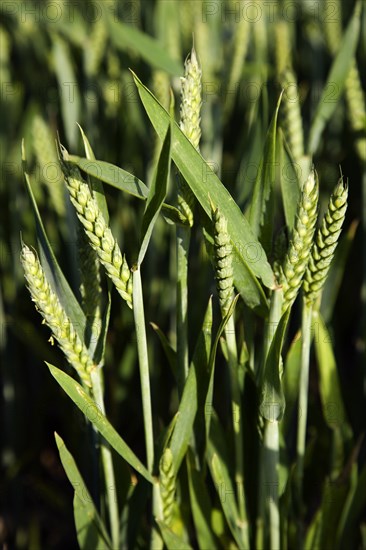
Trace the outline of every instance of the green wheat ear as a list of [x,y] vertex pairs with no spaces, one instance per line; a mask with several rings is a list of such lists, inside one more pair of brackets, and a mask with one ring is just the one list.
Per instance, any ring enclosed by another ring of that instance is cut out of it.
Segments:
[[280,282],[283,288],[283,311],[285,311],[295,300],[301,285],[304,274],[308,263],[311,250],[317,217],[319,192],[318,179],[315,171],[312,170],[302,189],[296,215],[295,223],[290,244],[281,271]]
[[[201,135],[200,116],[202,101],[202,72],[194,47],[192,47],[191,53],[186,60],[185,65],[185,75],[181,79],[182,83],[181,94],[180,117],[180,127],[182,131],[191,142],[194,147],[198,150]],[[193,226],[193,217],[194,195],[184,180],[180,178],[178,182],[178,207],[188,220],[190,226]]]
[[173,512],[175,489],[175,476],[173,462],[173,456],[170,448],[166,448],[164,451],[160,460],[159,468],[160,491],[162,502],[164,521],[168,526],[172,519]]
[[343,183],[343,178],[341,178],[330,198],[327,211],[322,221],[321,227],[318,229],[312,249],[303,284],[304,298],[307,303],[311,304],[315,302],[321,291],[325,282],[339,239],[347,208],[348,186]]
[[60,347],[66,356],[68,361],[75,369],[83,382],[89,387],[91,387],[90,373],[94,366],[87,349],[78,336],[70,320],[61,305],[57,296],[52,290],[37,256],[36,252],[31,249],[27,246],[23,244],[21,252],[21,261],[28,286],[32,299],[44,320],[51,330],[54,338],[58,341]]
[[276,23],[274,29],[275,49],[276,67],[276,71],[277,75],[281,75],[287,68],[292,67],[292,51],[290,31],[289,23],[284,19],[279,19]]
[[98,256],[99,260],[104,267],[108,276],[110,277],[121,297],[126,301],[128,306],[132,309],[132,275],[126,260],[122,254],[118,244],[106,222],[97,204],[92,195],[88,185],[83,180],[78,168],[64,160],[62,166],[64,172],[66,184],[70,194],[70,199],[76,210],[77,215],[84,229],[90,244]]
[[213,224],[214,224],[214,243],[215,265],[216,281],[220,304],[223,316],[227,314],[231,302],[233,297],[234,289],[233,275],[232,258],[232,247],[229,235],[227,231],[227,220],[220,212],[218,208],[216,208],[211,204]]

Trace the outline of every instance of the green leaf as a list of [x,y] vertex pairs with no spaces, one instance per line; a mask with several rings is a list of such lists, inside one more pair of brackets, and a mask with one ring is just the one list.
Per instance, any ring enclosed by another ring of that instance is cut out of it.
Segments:
[[[89,176],[89,183],[93,193],[93,195],[104,218],[108,226],[109,220],[109,215],[107,203],[104,192],[103,185],[99,179]],[[95,161],[96,159],[93,151],[88,139],[83,130],[81,126],[78,123],[79,130],[80,130],[83,141],[86,158],[90,161]]]
[[[248,289],[245,284],[246,279],[256,276],[262,279],[263,283],[270,288],[274,288],[274,276],[263,248],[252,232],[249,224],[230,194],[198,152],[182,132],[177,124],[172,122],[172,157],[176,165],[208,217],[211,218],[211,211],[210,200],[220,208],[228,223],[228,231],[230,235],[235,256],[234,261],[234,271],[235,283],[245,299],[254,307],[264,304],[263,295],[257,287],[250,286],[251,295],[248,295]],[[152,94],[134,74],[135,81],[144,107],[158,135],[162,140],[171,119],[169,115]],[[246,267],[246,271],[243,271],[242,265]],[[242,275],[237,277],[239,271]]]
[[276,176],[276,144],[277,124],[278,114],[282,97],[282,92],[277,103],[276,109],[269,127],[257,173],[253,191],[253,197],[251,203],[249,220],[254,235],[261,240],[267,251],[271,249],[271,244],[269,241],[272,235],[273,217],[273,200],[270,199],[274,187]]
[[213,323],[212,298],[211,296],[205,315],[201,332],[197,341],[192,362],[195,369],[197,380],[197,409],[194,426],[195,450],[199,456],[199,462],[203,464],[207,441],[207,413],[210,413],[207,409],[207,402],[211,408],[212,398],[212,391],[210,391],[210,382],[212,378],[212,366],[210,363],[212,344],[212,327]]
[[191,509],[199,548],[205,548],[213,550],[218,547],[216,538],[211,529],[211,518],[212,504],[206,483],[204,478],[202,472],[197,470],[194,465],[194,460],[192,456],[188,456],[188,477]]
[[305,544],[304,546],[305,550],[314,550],[320,548],[321,523],[321,510],[319,509],[314,516],[312,521],[307,531],[305,539]]
[[340,478],[333,481],[326,479],[324,485],[321,509],[321,520],[320,531],[319,548],[335,548],[335,541],[337,528],[347,496],[349,488],[349,480],[347,476],[345,479]]
[[158,526],[159,526],[162,537],[166,546],[168,550],[193,550],[191,546],[180,537],[176,534],[162,521],[157,521]]
[[338,428],[344,432],[349,430],[347,419],[342,397],[335,358],[332,346],[332,341],[321,314],[317,312],[313,312],[313,327],[316,355],[319,373],[319,388],[323,411],[324,419],[329,428],[333,430]]
[[171,345],[168,340],[166,336],[159,327],[155,323],[151,322],[150,324],[153,329],[157,335],[162,345],[165,354],[168,361],[173,374],[177,380],[177,354],[175,349]]
[[161,44],[157,40],[134,27],[124,24],[108,13],[108,25],[110,38],[115,47],[124,51],[132,50],[132,52],[141,56],[141,58],[153,67],[165,71],[174,76],[179,76],[184,72],[181,63],[173,60]]
[[325,127],[335,110],[337,103],[341,96],[343,91],[346,79],[348,75],[354,58],[360,31],[360,17],[361,3],[357,2],[353,15],[348,25],[340,46],[331,68],[327,81],[316,109],[313,122],[310,129],[308,151],[311,157],[317,150],[322,133]]
[[[126,192],[140,199],[146,200],[149,195],[149,188],[140,180],[132,174],[110,163],[103,161],[91,161],[85,158],[73,155],[69,155],[68,160],[76,165],[87,174],[104,182],[124,192]],[[162,206],[162,211],[165,217],[174,223],[183,224],[187,222],[178,209],[164,202]]]
[[76,530],[79,547],[84,550],[91,548],[112,549],[112,544],[105,527],[96,509],[90,494],[87,488],[75,462],[70,452],[69,452],[60,436],[55,431],[55,438],[61,461],[67,476],[74,490],[74,514]]
[[366,464],[364,464],[355,484],[348,504],[344,510],[344,516],[340,522],[337,532],[338,548],[347,548],[355,547],[354,539],[360,519],[366,506]]
[[199,406],[202,408],[206,398],[209,380],[209,369],[208,365],[211,342],[212,314],[212,299],[210,299],[194,353],[178,410],[176,424],[172,436],[170,446],[173,456],[174,470],[177,473],[188,447],[193,431],[194,420]]
[[52,43],[52,48],[53,64],[57,79],[61,101],[61,105],[63,121],[68,144],[71,148],[75,148],[77,144],[77,134],[76,123],[80,118],[80,97],[78,88],[76,84],[78,81],[72,63],[72,56],[68,44],[58,35],[51,33]]
[[161,208],[167,193],[167,188],[170,172],[171,129],[169,126],[165,137],[152,184],[150,189],[142,222],[142,242],[138,257],[138,264],[141,265],[145,255],[152,233],[153,228],[158,217]]
[[86,326],[86,318],[67,281],[60,268],[46,234],[45,230],[32,189],[30,179],[25,167],[26,161],[23,147],[22,156],[26,187],[28,193],[35,218],[37,235],[41,262],[49,283],[57,295],[67,315],[70,319],[81,341],[84,341],[84,337]]
[[177,472],[187,450],[192,433],[194,421],[198,408],[205,420],[206,437],[208,437],[212,407],[212,391],[214,375],[214,367],[218,343],[228,321],[233,312],[239,296],[236,296],[231,305],[226,316],[221,322],[212,345],[208,358],[208,347],[211,342],[212,312],[212,306],[211,299],[207,309],[201,332],[201,336],[197,344],[179,407],[177,420],[171,441],[171,448],[175,472]]
[[78,167],[89,175],[114,187],[141,199],[147,199],[149,192],[148,187],[140,180],[137,177],[121,168],[104,161],[92,160],[74,155],[69,155],[68,161],[75,163]]
[[[276,328],[265,363],[262,383],[259,409],[262,417],[269,421],[280,421],[283,416],[285,408],[285,402],[282,385],[279,372],[282,348],[287,325],[291,308],[287,308],[286,312],[282,316]],[[273,330],[274,326],[269,329]]]
[[228,450],[228,445],[223,432],[222,428],[216,415],[212,413],[212,419],[209,442],[207,452],[207,461],[216,490],[227,522],[231,532],[239,548],[249,548],[249,542],[246,536],[246,529],[240,530],[240,520],[236,502],[234,485],[230,475],[230,464],[231,462]]
[[148,481],[154,483],[153,478],[142,463],[117,432],[98,408],[94,401],[90,398],[81,386],[73,379],[65,373],[48,363],[46,363],[52,375],[71,399],[107,441],[116,451],[122,458]]
[[294,161],[286,144],[282,130],[278,129],[278,142],[280,161],[280,172],[281,194],[283,205],[286,225],[291,233],[294,225],[296,213],[300,195],[300,186],[299,177],[302,173],[298,174],[299,169],[301,169]]
[[285,364],[283,379],[282,379],[284,395],[286,406],[284,417],[281,423],[282,433],[286,436],[291,425],[293,418],[292,418],[298,398],[299,390],[299,385],[301,365],[301,333],[299,330],[296,334],[287,354]]
[[208,390],[206,396],[204,414],[205,419],[206,439],[206,445],[209,437],[210,430],[211,418],[213,410],[213,394],[215,358],[216,358],[217,349],[221,336],[224,331],[228,321],[233,314],[238,300],[238,296],[236,296],[231,303],[226,315],[221,321],[219,327],[212,345],[211,350],[208,367],[208,372],[210,377]]

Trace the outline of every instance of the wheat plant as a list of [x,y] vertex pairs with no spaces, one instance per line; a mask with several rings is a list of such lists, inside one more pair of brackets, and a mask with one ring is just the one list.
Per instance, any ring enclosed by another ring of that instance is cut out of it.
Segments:
[[[100,2],[87,4],[95,18],[88,22],[81,4],[73,6],[75,20],[67,22],[67,2],[48,2],[48,9],[61,7],[59,22],[23,20],[20,12],[10,11],[0,25],[1,72],[17,93],[5,93],[4,130],[0,130],[0,148],[7,152],[5,221],[12,238],[0,231],[3,281],[0,296],[0,320],[6,325],[17,319],[17,331],[0,332],[0,350],[5,357],[3,402],[5,415],[3,464],[7,467],[3,493],[22,508],[23,515],[4,514],[5,547],[27,548],[79,546],[82,550],[153,549],[264,549],[365,548],[366,466],[364,440],[364,349],[361,256],[364,231],[362,180],[363,139],[363,84],[360,72],[363,6],[355,1],[333,28],[327,20],[325,37],[314,7],[304,1],[292,22],[283,2],[274,2],[272,10],[256,20],[252,13],[265,8],[257,2],[157,2]],[[40,102],[26,67],[11,68],[13,59],[29,59],[38,77],[40,69],[50,97]],[[26,479],[27,489],[42,502],[24,525],[24,487],[11,484]],[[37,178],[37,166],[45,175],[50,164],[59,170],[54,183]],[[25,191],[13,169],[14,158],[19,160],[25,176]],[[48,343],[39,325],[39,313],[52,335]],[[334,4],[327,1],[318,11],[328,16]],[[39,427],[30,437],[24,426]],[[336,184],[339,163],[344,174]],[[38,422],[46,410],[47,424]]]

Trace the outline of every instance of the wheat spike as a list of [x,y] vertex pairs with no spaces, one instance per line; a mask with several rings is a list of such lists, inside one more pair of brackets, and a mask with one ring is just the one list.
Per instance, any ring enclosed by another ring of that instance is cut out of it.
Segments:
[[[182,83],[180,113],[180,127],[183,132],[197,150],[199,149],[199,143],[201,135],[200,116],[202,101],[202,73],[194,47],[192,47],[191,53],[186,60],[185,65],[185,76],[181,78]],[[178,181],[178,206],[187,219],[191,227],[193,224],[193,218],[194,196],[187,184],[181,177]]]
[[292,68],[292,53],[290,33],[289,23],[283,19],[279,19],[276,23],[274,28],[275,38],[275,47],[276,67],[276,71],[278,75],[282,74],[288,68]]
[[128,306],[132,309],[132,294],[130,280],[132,276],[125,257],[122,254],[119,246],[105,220],[97,204],[92,195],[88,185],[83,180],[77,167],[64,161],[62,163],[65,176],[65,181],[70,194],[70,199],[76,210],[77,215],[84,228],[90,244],[97,254],[100,261],[104,267],[108,276],[110,277],[121,297],[126,301]]
[[173,456],[170,448],[166,448],[163,453],[160,460],[159,468],[160,491],[161,495],[164,521],[168,526],[171,521],[173,513],[174,498],[175,492],[175,476],[173,462]]
[[227,229],[227,222],[225,217],[220,212],[218,208],[216,209],[212,208],[212,217],[214,225],[214,243],[215,261],[216,281],[220,304],[223,316],[226,315],[233,297],[234,289],[233,277],[232,256],[232,247]]
[[307,303],[314,303],[321,291],[326,279],[338,242],[344,220],[347,207],[348,186],[343,184],[343,178],[341,178],[330,198],[327,211],[317,232],[312,249],[303,284],[304,297]]
[[73,325],[61,305],[57,296],[52,290],[37,256],[37,253],[24,244],[21,251],[21,261],[31,296],[38,310],[51,330],[54,337],[58,342],[61,349],[66,356],[69,363],[74,367],[81,379],[87,386],[91,387],[90,373],[94,366],[87,349],[78,336]]
[[296,217],[291,240],[281,271],[281,277],[280,281],[283,288],[283,311],[285,311],[295,300],[301,285],[304,274],[307,266],[312,245],[317,217],[319,189],[317,175],[313,169],[303,186],[297,210]]

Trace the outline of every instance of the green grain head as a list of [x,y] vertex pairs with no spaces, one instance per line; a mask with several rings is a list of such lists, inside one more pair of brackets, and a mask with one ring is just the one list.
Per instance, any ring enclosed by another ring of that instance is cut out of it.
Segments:
[[326,280],[331,263],[335,253],[344,220],[347,207],[348,187],[343,182],[341,177],[330,199],[327,211],[317,232],[306,271],[303,284],[304,298],[306,302],[311,304],[315,302],[321,291]]
[[296,215],[295,223],[290,244],[281,271],[281,275],[280,282],[283,288],[283,311],[285,311],[295,300],[302,283],[303,278],[309,259],[317,219],[319,190],[316,172],[312,170],[302,189]]
[[106,222],[91,192],[87,183],[83,181],[80,172],[77,167],[63,160],[62,165],[65,177],[65,181],[70,194],[70,199],[76,211],[78,217],[84,229],[90,244],[98,256],[99,260],[104,267],[108,276],[110,277],[121,297],[126,301],[128,306],[132,309],[132,279],[132,275],[128,266],[126,259],[122,254],[118,244]]
[[[181,94],[180,117],[180,127],[183,132],[197,150],[199,149],[199,143],[201,135],[201,128],[200,124],[201,120],[202,90],[202,74],[201,70],[194,47],[193,47],[190,55],[185,62],[185,75],[181,79],[182,83]],[[178,207],[188,220],[190,226],[193,226],[193,216],[194,196],[184,180],[179,177],[178,186]]]
[[234,289],[232,259],[232,247],[229,235],[227,231],[227,222],[225,217],[220,213],[219,209],[214,209],[212,206],[212,217],[214,225],[214,243],[215,265],[216,283],[219,296],[220,304],[223,316],[226,315],[233,297]]
[[159,465],[159,471],[160,489],[163,511],[164,521],[168,526],[172,519],[173,512],[175,489],[175,477],[173,461],[173,456],[170,448],[166,448],[163,453]]
[[45,323],[51,329],[53,337],[57,340],[68,361],[74,368],[77,372],[81,380],[89,387],[91,387],[90,374],[94,366],[93,362],[86,347],[81,341],[75,329],[59,301],[57,295],[53,292],[38,258],[37,253],[27,246],[23,245],[21,252],[21,261],[27,283],[32,299],[43,318]]

